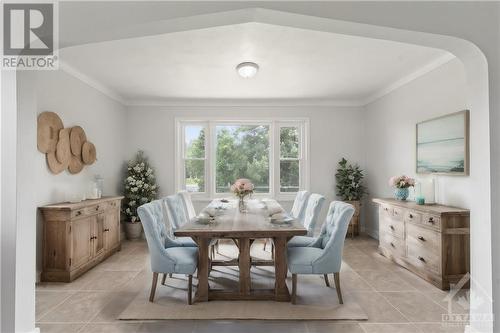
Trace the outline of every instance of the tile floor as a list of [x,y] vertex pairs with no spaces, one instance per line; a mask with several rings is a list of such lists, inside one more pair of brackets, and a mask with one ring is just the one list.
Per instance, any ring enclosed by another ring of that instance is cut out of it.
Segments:
[[[356,333],[405,333],[464,332],[464,325],[442,325],[442,314],[447,314],[448,304],[444,299],[447,294],[387,260],[377,253],[377,241],[366,236],[361,236],[354,239],[346,239],[341,279],[344,297],[354,298],[368,314],[369,320],[360,322],[294,321],[148,321],[141,322],[121,321],[115,319],[127,306],[132,299],[149,283],[151,276],[147,268],[149,260],[147,246],[144,241],[132,242],[124,242],[120,251],[72,283],[43,283],[36,286],[36,322],[42,333],[98,333],[102,332],[113,333],[118,332],[131,333],[148,332],[203,333],[207,332],[222,333],[296,332],[301,333],[351,332]],[[467,313],[468,302],[465,293],[459,293],[450,305],[454,313],[460,314]]]

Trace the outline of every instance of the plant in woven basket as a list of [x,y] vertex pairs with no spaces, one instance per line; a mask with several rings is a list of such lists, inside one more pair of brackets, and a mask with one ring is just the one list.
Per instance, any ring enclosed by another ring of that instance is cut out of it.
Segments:
[[123,212],[127,218],[127,221],[134,223],[140,222],[137,213],[137,208],[142,205],[156,199],[159,187],[156,183],[154,171],[151,167],[147,159],[144,155],[143,151],[139,151],[134,159],[130,160],[128,163],[126,176],[124,182],[124,201]]
[[362,183],[364,176],[363,172],[357,164],[350,164],[344,157],[339,161],[336,175],[335,173],[336,182],[337,196],[341,198],[341,200],[346,201],[359,201],[363,196],[366,192],[366,188],[364,187]]

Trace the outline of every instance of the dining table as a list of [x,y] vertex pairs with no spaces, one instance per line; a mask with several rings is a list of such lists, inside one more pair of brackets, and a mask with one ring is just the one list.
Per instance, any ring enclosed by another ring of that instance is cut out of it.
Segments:
[[[205,302],[211,300],[259,300],[290,301],[291,297],[286,282],[288,268],[286,255],[287,249],[287,242],[294,236],[306,235],[307,231],[299,221],[290,217],[275,199],[251,199],[246,201],[243,210],[236,199],[215,199],[198,214],[204,218],[195,217],[174,232],[175,237],[191,237],[196,243],[198,247],[198,284],[195,296],[195,302]],[[209,287],[209,274],[213,266],[237,266],[239,270],[239,290],[213,289]],[[215,260],[209,256],[209,245],[213,239],[230,239],[234,241],[239,251],[238,257],[230,260]],[[253,289],[250,271],[252,266],[274,266],[275,274],[274,289]],[[250,254],[250,248],[255,239],[271,239],[274,243],[274,258],[270,260],[252,258]]]

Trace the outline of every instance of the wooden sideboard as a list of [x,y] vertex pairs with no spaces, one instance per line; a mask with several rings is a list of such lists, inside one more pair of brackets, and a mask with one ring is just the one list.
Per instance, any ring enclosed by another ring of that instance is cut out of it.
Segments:
[[414,202],[408,201],[400,201],[392,199],[372,199],[379,207],[379,249],[382,254],[443,290],[450,289],[450,283],[457,283],[470,269],[470,213],[467,209],[438,205],[418,205]]
[[87,200],[77,203],[63,203],[44,206],[40,208],[43,218],[43,241],[42,269],[41,281],[47,281],[70,282],[121,248],[120,237],[120,205],[123,197],[106,197],[95,200]]

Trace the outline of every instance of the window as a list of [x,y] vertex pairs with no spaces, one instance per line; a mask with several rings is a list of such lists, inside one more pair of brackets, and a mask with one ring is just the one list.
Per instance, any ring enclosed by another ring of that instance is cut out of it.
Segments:
[[177,190],[186,190],[207,198],[225,195],[229,192],[230,185],[238,178],[248,178],[254,183],[256,195],[262,194],[270,196],[283,197],[293,197],[298,190],[307,188],[308,175],[306,168],[306,140],[307,120],[240,120],[236,121],[216,120],[199,120],[177,119],[177,157],[176,168]]
[[201,125],[190,125],[184,127],[184,169],[184,189],[190,192],[205,192],[206,156],[205,131],[205,127]]
[[216,125],[216,171],[215,175],[216,183],[216,193],[227,193],[230,186],[237,178],[246,178],[251,179],[254,185],[256,193],[269,193],[270,188],[269,149],[269,125]]
[[298,192],[300,188],[300,150],[299,127],[296,126],[292,127],[280,127],[280,192]]

